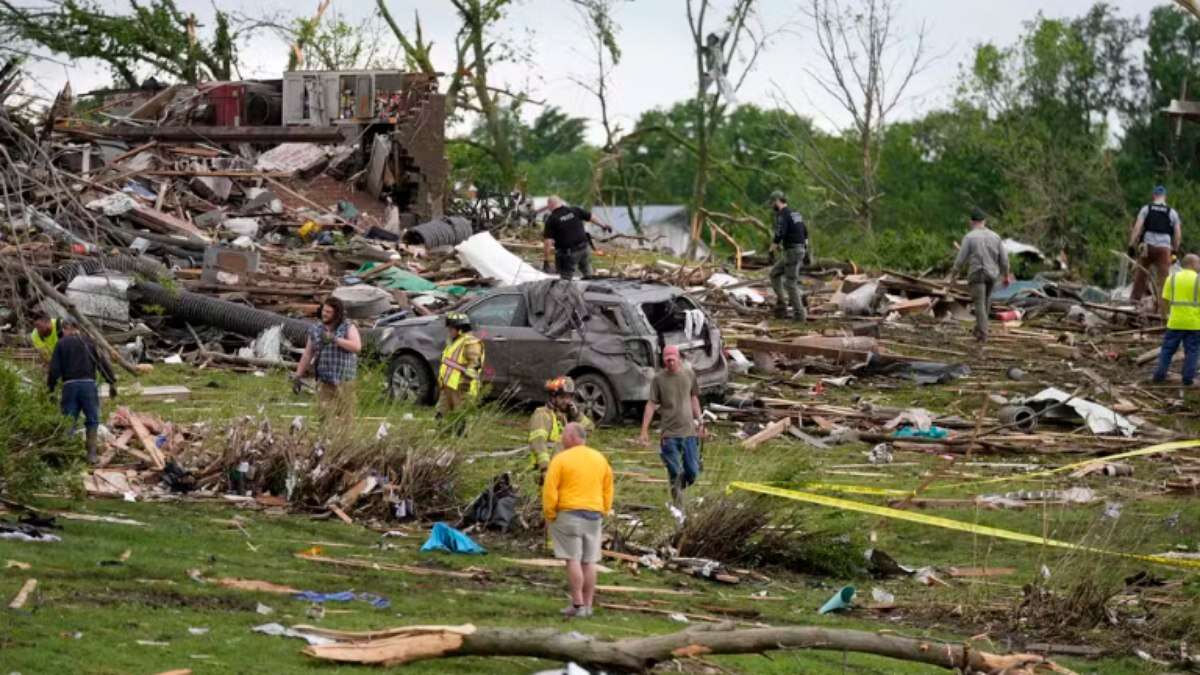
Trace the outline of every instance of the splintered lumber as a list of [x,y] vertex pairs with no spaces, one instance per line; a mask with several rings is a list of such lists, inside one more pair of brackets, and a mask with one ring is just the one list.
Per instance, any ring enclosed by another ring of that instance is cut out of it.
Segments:
[[123,408],[124,415],[129,421],[132,428],[147,454],[151,457],[155,469],[161,470],[165,468],[165,460],[158,448],[154,437],[147,428],[145,421],[137,414]]
[[1008,567],[989,568],[971,567],[951,567],[948,571],[949,575],[954,578],[985,577],[1004,576],[1016,573],[1016,568]]
[[539,658],[557,662],[573,662],[588,668],[624,672],[648,672],[658,664],[680,658],[706,655],[762,653],[777,650],[811,649],[862,653],[935,666],[950,670],[995,675],[1041,671],[1074,674],[1043,656],[1034,654],[995,654],[957,643],[854,630],[803,626],[736,629],[730,621],[711,625],[698,625],[667,635],[609,640],[548,628],[478,628],[474,626],[417,627],[410,633],[399,632],[386,638],[305,647],[303,654],[327,661],[395,666],[429,659],[474,656],[511,656]]
[[760,445],[785,433],[791,426],[791,422],[790,418],[784,418],[769,424],[760,431],[742,442],[741,447],[747,450],[754,450]]
[[38,582],[34,577],[26,580],[8,606],[11,609],[19,609],[23,608],[32,592],[36,589]]
[[790,342],[785,342],[752,338],[737,338],[737,346],[744,351],[774,353],[793,358],[812,356],[823,358],[841,364],[853,364],[865,362],[871,353],[877,353],[879,349],[878,343],[874,338],[864,337],[834,337],[811,336],[799,338]]
[[116,138],[136,142],[154,139],[165,142],[205,141],[215,143],[273,143],[296,142],[333,143],[342,141],[342,130],[338,127],[309,127],[305,126],[285,127],[281,126],[265,127],[242,126],[238,127],[222,126],[141,126],[125,125],[97,126],[81,125],[73,127],[63,127],[58,130],[77,135],[86,135],[107,138]]
[[182,236],[186,239],[193,239],[208,243],[212,239],[204,232],[191,223],[168,213],[149,207],[138,205],[126,214],[130,219],[143,226],[163,234]]
[[[549,568],[564,568],[566,561],[561,559],[545,558],[522,559],[505,557],[501,559],[513,564],[530,567]],[[610,573],[614,570],[603,565],[596,564],[597,573]]]
[[648,587],[623,586],[605,585],[597,585],[596,590],[603,593],[644,594],[656,595],[685,596],[696,595],[695,591]]

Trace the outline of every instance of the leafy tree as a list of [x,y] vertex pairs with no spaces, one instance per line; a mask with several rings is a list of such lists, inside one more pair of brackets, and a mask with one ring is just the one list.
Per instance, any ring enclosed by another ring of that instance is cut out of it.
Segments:
[[529,126],[519,124],[515,141],[516,149],[515,156],[518,162],[536,163],[553,155],[570,153],[583,145],[587,122],[585,118],[571,117],[555,106],[546,106]]
[[0,37],[74,59],[93,58],[107,63],[124,84],[130,87],[138,87],[140,71],[168,75],[183,82],[194,83],[204,80],[230,80],[236,62],[235,45],[236,33],[227,14],[217,9],[210,36],[205,40],[199,34],[202,27],[194,15],[180,11],[173,0],[151,0],[147,3],[130,0],[128,14],[108,13],[97,0],[48,0],[47,6],[36,8],[18,7],[8,0],[0,0]]

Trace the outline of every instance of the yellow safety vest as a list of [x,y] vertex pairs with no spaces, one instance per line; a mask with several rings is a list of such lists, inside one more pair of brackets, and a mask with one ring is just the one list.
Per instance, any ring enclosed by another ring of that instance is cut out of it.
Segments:
[[1169,276],[1163,290],[1163,297],[1170,304],[1170,310],[1167,327],[1174,330],[1200,330],[1200,285],[1196,271],[1184,269]]
[[468,393],[473,397],[477,396],[480,388],[480,376],[484,358],[482,352],[478,368],[469,368],[463,362],[463,357],[466,347],[471,344],[480,344],[479,339],[468,333],[460,335],[444,349],[439,370],[439,386],[458,391],[463,375],[470,379]]
[[46,360],[50,360],[52,356],[59,337],[59,323],[58,319],[51,319],[51,331],[48,337],[42,338],[36,328],[31,331],[30,338],[33,347],[43,354]]

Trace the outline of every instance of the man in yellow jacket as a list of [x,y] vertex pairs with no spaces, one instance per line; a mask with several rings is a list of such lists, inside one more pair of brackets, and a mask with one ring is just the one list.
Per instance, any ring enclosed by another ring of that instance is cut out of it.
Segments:
[[43,312],[34,316],[34,327],[29,336],[30,341],[36,352],[42,365],[48,368],[56,345],[62,334],[62,328],[59,320],[51,317]]
[[1158,364],[1153,376],[1153,382],[1164,382],[1171,363],[1181,343],[1184,350],[1184,361],[1182,369],[1182,379],[1184,386],[1193,386],[1200,354],[1200,285],[1197,274],[1200,270],[1200,256],[1192,253],[1183,257],[1180,271],[1170,275],[1163,286],[1162,297],[1169,309],[1169,317],[1159,356]]
[[562,449],[550,462],[542,489],[543,509],[556,557],[565,560],[571,604],[561,612],[567,618],[591,616],[596,583],[597,565],[601,557],[602,517],[611,511],[613,498],[613,473],[605,455],[585,445],[587,433],[580,423],[568,423],[563,431]]
[[588,433],[595,428],[593,422],[579,410],[575,398],[576,390],[574,380],[566,375],[546,381],[547,401],[545,405],[536,409],[530,417],[528,441],[531,449],[529,469],[537,469],[544,473],[551,459],[552,450],[560,441],[564,427],[571,422],[579,422]]
[[[438,376],[439,395],[437,403],[437,414],[439,418],[449,418],[455,413],[460,413],[469,404],[476,402],[480,392],[482,372],[485,356],[483,343],[470,332],[472,328],[470,318],[465,313],[451,312],[446,315],[448,341],[441,358]],[[465,421],[460,414],[450,421],[455,432],[461,435],[465,430]]]

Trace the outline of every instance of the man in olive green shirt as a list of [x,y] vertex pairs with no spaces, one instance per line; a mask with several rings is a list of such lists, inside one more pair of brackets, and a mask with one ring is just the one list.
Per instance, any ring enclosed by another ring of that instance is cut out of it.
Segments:
[[656,411],[660,413],[661,434],[660,455],[668,471],[672,500],[677,504],[681,502],[683,490],[695,482],[701,470],[701,460],[699,450],[699,436],[704,434],[697,379],[693,370],[683,364],[679,348],[671,344],[663,350],[664,369],[658,372],[652,381],[650,397],[645,406],[640,437],[643,446],[649,446],[649,428]]

